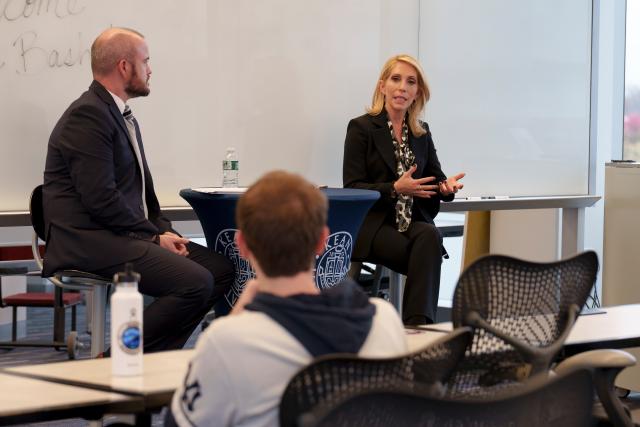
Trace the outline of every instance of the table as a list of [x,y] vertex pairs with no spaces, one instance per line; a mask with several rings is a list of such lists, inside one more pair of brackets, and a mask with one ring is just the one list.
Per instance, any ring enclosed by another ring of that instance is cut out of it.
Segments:
[[640,346],[640,304],[630,304],[601,308],[605,313],[579,316],[565,344],[565,354],[570,355],[594,349],[613,348],[627,348]]
[[[584,209],[593,205],[602,197],[595,195],[578,195],[572,196],[520,197],[511,197],[507,199],[472,200],[457,199],[452,202],[441,203],[441,212],[470,212],[504,210],[541,209],[562,209],[561,257],[567,257],[582,251],[584,247]],[[26,226],[30,225],[29,213],[25,211],[16,211],[14,212],[0,212],[0,226]],[[173,221],[182,221],[193,220],[197,218],[197,212],[188,207],[174,206],[162,208],[163,214]]]
[[461,212],[508,210],[539,209],[551,209],[558,208],[562,209],[561,246],[561,257],[566,258],[584,250],[584,209],[593,205],[602,197],[594,195],[580,195],[576,196],[519,197],[511,197],[507,199],[497,199],[475,200],[456,199],[452,202],[441,203],[441,212]]
[[[328,224],[331,234],[327,240],[325,252],[316,259],[315,284],[322,289],[328,288],[338,283],[346,276],[349,269],[353,246],[363,220],[370,208],[380,197],[377,191],[337,188],[322,188],[329,201]],[[240,257],[235,241],[235,234],[237,230],[235,223],[235,206],[242,193],[217,192],[212,189],[183,189],[179,193],[192,207],[202,226],[208,247],[224,255],[233,262],[236,276],[232,288],[226,295],[223,304],[216,305],[216,313],[226,313],[235,304],[246,282],[255,275],[248,261]]]
[[[471,200],[457,199],[452,202],[442,202],[441,207],[441,212],[457,212],[530,209],[545,209],[560,208],[564,210],[568,217],[577,217],[583,209],[594,205],[602,197],[595,195],[579,195],[575,196],[518,197],[511,197],[507,199],[477,200]],[[31,226],[29,211],[12,211],[10,212],[0,212],[0,227]],[[162,211],[165,216],[172,221],[187,221],[197,219],[197,215],[191,207],[185,206],[163,206]],[[566,222],[570,222],[571,218],[566,218]]]
[[[640,346],[640,304],[631,304],[618,306],[604,307],[601,312],[594,314],[583,314],[579,316],[570,333],[565,343],[564,352],[567,356],[594,349],[615,348],[626,348]],[[446,333],[451,331],[453,326],[451,321],[425,326],[422,333],[407,334],[410,350],[414,350],[426,345]]]
[[70,418],[100,419],[105,413],[134,413],[143,410],[142,399],[121,394],[89,389],[8,374],[0,373],[0,425],[49,421]]
[[[506,199],[493,199],[473,200],[457,199],[452,202],[441,203],[441,212],[487,212],[501,210],[546,209],[562,209],[562,223],[560,240],[561,244],[560,256],[563,258],[571,256],[584,250],[584,218],[585,208],[593,205],[602,197],[595,195],[576,195],[578,196],[510,197]],[[197,213],[192,208],[181,206],[162,207],[163,214],[172,221],[185,221],[197,219]],[[0,226],[25,226],[30,224],[29,214],[25,211],[16,211],[14,212],[0,212]],[[475,259],[477,254],[470,254],[469,259]],[[489,246],[487,241],[484,246]],[[487,253],[484,249],[481,253]]]
[[174,391],[183,380],[188,364],[194,350],[188,349],[154,353],[144,355],[143,374],[139,376],[125,377],[112,377],[111,372],[111,358],[106,358],[12,367],[4,369],[1,373],[41,380],[99,391],[117,393],[133,396],[139,399],[139,407],[137,412],[148,412],[162,407],[170,403]]

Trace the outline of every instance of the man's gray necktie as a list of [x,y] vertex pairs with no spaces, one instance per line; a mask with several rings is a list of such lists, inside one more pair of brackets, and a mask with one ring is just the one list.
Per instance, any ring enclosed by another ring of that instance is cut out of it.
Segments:
[[129,133],[131,145],[134,152],[136,156],[141,173],[142,177],[142,203],[144,211],[145,216],[148,220],[148,211],[146,201],[144,168],[142,160],[141,151],[137,137],[136,129],[137,125],[134,117],[129,106],[127,105],[124,110],[123,115]]

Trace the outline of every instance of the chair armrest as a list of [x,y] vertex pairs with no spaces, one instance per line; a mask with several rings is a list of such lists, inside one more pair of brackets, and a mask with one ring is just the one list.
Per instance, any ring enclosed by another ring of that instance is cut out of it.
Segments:
[[575,305],[569,308],[567,323],[565,328],[555,342],[548,346],[544,347],[533,346],[517,338],[513,337],[493,326],[487,321],[476,311],[470,311],[466,314],[464,324],[468,325],[475,328],[480,328],[485,330],[509,344],[515,348],[527,362],[531,364],[532,373],[537,374],[548,370],[551,363],[556,354],[561,350],[577,317],[580,308]]
[[558,374],[566,373],[576,369],[585,368],[591,371],[594,379],[594,384],[598,396],[605,410],[610,422],[616,426],[632,427],[634,424],[627,409],[618,398],[615,393],[614,381],[619,372],[625,368],[636,364],[636,360],[634,356],[622,350],[606,349],[601,350],[593,350],[575,355],[565,360],[556,366],[555,371]]
[[579,369],[585,368],[589,369],[600,368],[614,368],[623,369],[636,364],[636,358],[629,353],[621,350],[609,349],[602,349],[589,351],[577,354],[566,359],[559,363],[554,369],[555,374],[562,374]]
[[42,271],[43,269],[43,260],[41,256],[40,257],[39,246],[39,238],[36,232],[34,231],[32,235],[32,245],[31,243],[33,257],[39,270]]

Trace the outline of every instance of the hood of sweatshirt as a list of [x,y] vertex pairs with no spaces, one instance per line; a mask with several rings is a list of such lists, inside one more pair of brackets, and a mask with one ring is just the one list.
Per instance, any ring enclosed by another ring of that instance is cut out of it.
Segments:
[[300,294],[282,298],[268,293],[258,293],[252,302],[245,307],[249,310],[263,312],[283,327],[299,341],[313,357],[331,353],[357,353],[365,342],[371,328],[376,309],[367,296],[354,281],[348,279],[331,288],[324,290],[317,295]]

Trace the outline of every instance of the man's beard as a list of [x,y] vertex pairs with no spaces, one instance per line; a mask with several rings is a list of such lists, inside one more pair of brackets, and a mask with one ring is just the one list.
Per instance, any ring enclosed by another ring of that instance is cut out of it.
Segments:
[[126,84],[125,91],[129,98],[142,97],[149,95],[150,91],[149,87],[143,80],[139,78],[137,71],[134,68],[131,78]]

